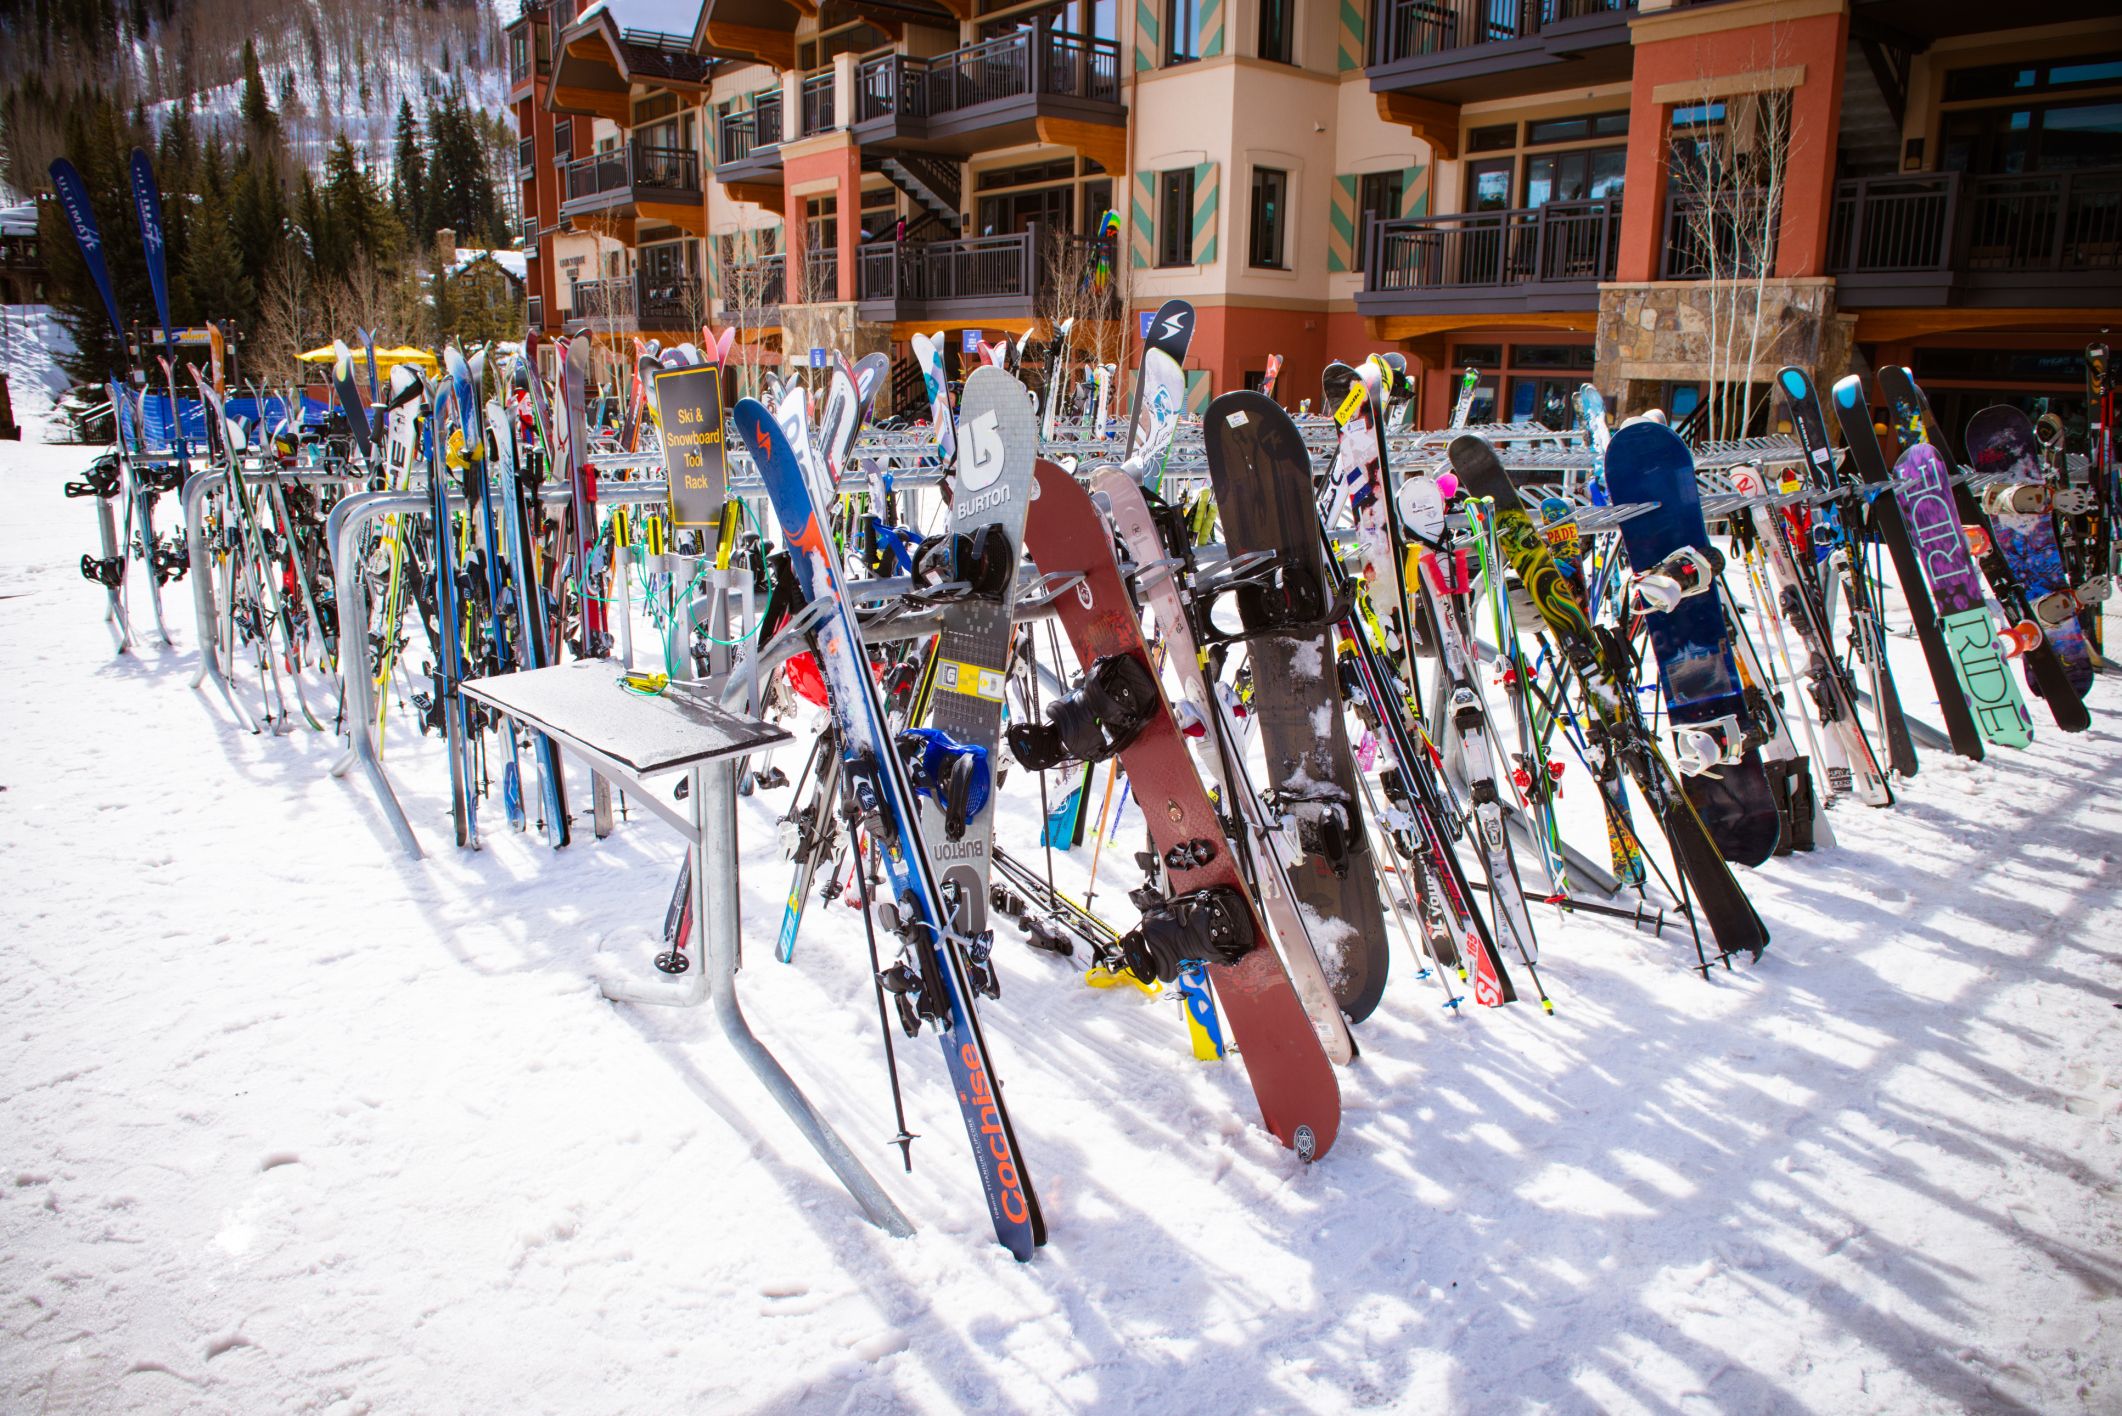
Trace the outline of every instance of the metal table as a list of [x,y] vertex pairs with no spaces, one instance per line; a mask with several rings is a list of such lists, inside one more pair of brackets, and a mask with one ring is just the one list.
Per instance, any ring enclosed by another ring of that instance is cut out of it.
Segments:
[[[911,1235],[912,1226],[750,1029],[736,998],[735,981],[740,925],[736,864],[735,759],[792,737],[786,730],[726,709],[707,682],[674,681],[659,695],[623,691],[616,662],[591,660],[467,682],[463,694],[541,732],[600,771],[635,787],[634,799],[683,835],[693,855],[690,888],[697,965],[674,986],[654,989],[602,983],[606,996],[625,1001],[689,1005],[709,1000],[728,1040],[873,1222],[895,1236]],[[682,800],[673,800],[672,788],[681,773],[688,788]]]

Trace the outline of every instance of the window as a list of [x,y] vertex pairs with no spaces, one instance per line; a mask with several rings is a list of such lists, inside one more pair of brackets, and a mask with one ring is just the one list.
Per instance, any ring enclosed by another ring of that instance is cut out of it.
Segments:
[[1157,266],[1161,268],[1193,265],[1192,233],[1194,190],[1194,170],[1189,167],[1160,174],[1157,228]]
[[1618,198],[1623,190],[1626,161],[1625,148],[1606,148],[1528,156],[1526,164],[1526,181],[1522,204],[1526,208],[1538,208],[1553,200],[1565,202]]
[[2110,54],[2062,61],[1959,69],[1946,77],[1944,97],[1947,102],[2015,97],[2031,93],[2084,86],[2122,84],[2122,56]]
[[976,189],[986,191],[1070,179],[1074,174],[1074,163],[1072,159],[1062,159],[1050,162],[985,171],[976,177]]
[[1190,62],[1198,58],[1198,28],[1201,0],[1164,0],[1164,29],[1167,66]]
[[1287,171],[1257,167],[1253,169],[1250,215],[1250,265],[1255,268],[1287,269],[1284,251],[1285,237],[1285,219],[1289,180]]
[[1517,145],[1517,131],[1514,123],[1473,129],[1469,135],[1467,146],[1468,152],[1485,152],[1511,149]]
[[1400,216],[1404,197],[1403,172],[1399,170],[1361,175],[1358,185],[1356,245],[1352,267],[1359,273],[1364,269],[1365,255],[1371,242],[1371,231],[1377,222],[1392,220]]
[[980,235],[1010,235],[1024,233],[1036,222],[1049,230],[1071,230],[1072,187],[1064,185],[980,198],[978,229]]
[[2122,151],[2122,102],[2104,100],[2072,104],[1949,111],[1945,116],[1940,162],[1941,169],[1987,175],[2044,172],[2114,164],[2116,152]]
[[1258,38],[1258,56],[1263,60],[1288,64],[1294,62],[1294,20],[1295,0],[1260,0],[1260,20]]
[[1467,195],[1464,210],[1474,212],[1508,209],[1510,205],[1511,183],[1516,159],[1503,157],[1471,162],[1467,165]]
[[806,243],[809,250],[816,251],[837,248],[837,196],[828,195],[806,199]]
[[1611,113],[1536,121],[1527,125],[1525,143],[1529,146],[1581,141],[1593,138],[1626,137],[1629,116],[1625,110]]
[[1085,182],[1082,187],[1082,218],[1078,229],[1088,235],[1095,235],[1099,230],[1106,212],[1113,209],[1112,185],[1109,178]]

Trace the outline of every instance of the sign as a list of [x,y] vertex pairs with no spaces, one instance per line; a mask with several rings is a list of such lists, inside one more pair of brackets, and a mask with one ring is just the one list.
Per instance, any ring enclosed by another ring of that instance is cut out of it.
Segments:
[[820,369],[827,367],[828,359],[828,352],[825,347],[814,346],[809,349],[809,363],[811,368]]
[[962,332],[961,353],[968,355],[977,355],[980,351],[984,331],[977,329],[968,329]]
[[1139,337],[1146,341],[1150,334],[1155,316],[1155,310],[1143,310],[1138,312]]
[[672,527],[679,529],[712,528],[718,526],[726,496],[727,474],[719,368],[706,364],[658,371],[653,380],[667,474]]

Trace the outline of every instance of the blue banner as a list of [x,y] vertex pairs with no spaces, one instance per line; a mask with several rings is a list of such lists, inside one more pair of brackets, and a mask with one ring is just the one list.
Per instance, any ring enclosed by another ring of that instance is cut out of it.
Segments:
[[172,327],[166,277],[166,248],[159,195],[150,160],[144,151],[136,147],[131,156],[131,180],[148,271],[158,315],[166,335]]
[[113,328],[122,349],[125,337],[104,257],[101,239],[85,184],[71,162],[61,156],[52,162],[50,172],[56,193],[71,225],[89,272],[100,293]]

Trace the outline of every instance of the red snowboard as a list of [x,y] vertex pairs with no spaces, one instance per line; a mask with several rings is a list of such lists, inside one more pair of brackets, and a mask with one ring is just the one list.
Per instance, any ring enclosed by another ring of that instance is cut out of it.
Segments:
[[[1252,929],[1252,946],[1237,965],[1209,962],[1208,971],[1270,1132],[1306,1160],[1317,1159],[1329,1151],[1338,1132],[1340,1097],[1333,1068],[1267,936],[1191,757],[1160,691],[1160,710],[1119,755],[1159,852],[1202,839],[1220,847],[1204,865],[1169,870],[1174,893],[1226,886],[1243,894]],[[1043,574],[1081,573],[1082,579],[1056,596],[1055,608],[1079,661],[1086,666],[1107,655],[1132,655],[1156,679],[1136,614],[1118,569],[1110,530],[1083,487],[1058,465],[1042,459],[1037,465],[1037,491],[1024,532],[1027,548]]]

